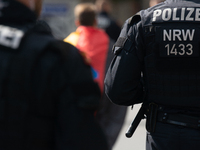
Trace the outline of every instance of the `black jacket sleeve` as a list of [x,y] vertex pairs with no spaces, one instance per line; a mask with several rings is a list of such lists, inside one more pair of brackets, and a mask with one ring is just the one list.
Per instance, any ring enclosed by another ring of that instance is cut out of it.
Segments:
[[58,53],[62,54],[59,60],[53,57],[57,54],[52,53],[51,57],[51,61],[55,61],[55,66],[52,70],[51,83],[52,83],[51,87],[55,94],[56,106],[56,112],[57,110],[55,125],[55,131],[56,149],[61,150],[69,149],[74,150],[79,150],[83,148],[83,147],[88,150],[108,150],[108,147],[106,139],[100,127],[96,122],[94,116],[94,112],[99,105],[99,101],[101,96],[100,90],[96,82],[94,82],[91,71],[91,67],[84,62],[84,60],[77,49],[73,46],[67,43],[61,42],[56,42],[49,45],[49,49],[60,51]]
[[141,26],[141,22],[137,22],[132,25],[127,31],[126,27],[127,28],[128,19],[124,26],[118,39],[120,39],[127,38],[128,42],[126,41],[127,43],[120,47],[120,43],[124,43],[120,40],[116,41],[119,43],[115,43],[114,51],[116,55],[112,62],[111,63],[106,75],[105,80],[105,92],[112,102],[121,105],[125,105],[127,106],[142,102],[143,100],[143,87],[141,73],[142,75],[143,65],[143,52],[142,39],[139,31]]

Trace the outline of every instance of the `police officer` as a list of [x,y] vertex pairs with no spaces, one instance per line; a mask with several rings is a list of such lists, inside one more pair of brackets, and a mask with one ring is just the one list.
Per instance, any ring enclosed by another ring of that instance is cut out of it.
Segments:
[[48,26],[42,22],[36,22],[41,10],[42,0],[1,0],[0,3],[0,150],[67,150],[65,149],[75,150],[85,149],[90,150],[97,150],[108,149],[105,138],[100,128],[94,119],[94,112],[98,106],[100,97],[100,91],[97,84],[93,80],[91,71],[89,66],[85,64],[84,60],[76,48],[68,44],[53,38]]
[[200,34],[200,0],[166,0],[166,1],[142,11],[130,18],[126,21],[117,42],[115,44],[113,49],[115,56],[107,73],[105,81],[106,92],[110,99],[116,104],[128,106],[141,103],[145,106],[147,119],[146,124],[147,133],[146,150],[197,150],[200,146],[200,93],[200,44],[199,36]]

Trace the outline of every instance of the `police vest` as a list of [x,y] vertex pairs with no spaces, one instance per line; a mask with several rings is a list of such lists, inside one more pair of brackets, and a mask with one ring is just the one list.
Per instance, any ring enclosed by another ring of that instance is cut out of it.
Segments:
[[145,65],[145,78],[147,85],[147,101],[154,102],[160,104],[172,106],[183,107],[200,107],[200,47],[200,5],[192,2],[183,2],[179,3],[162,3],[156,6],[146,10],[140,12],[143,27],[144,43],[146,49],[144,61]]
[[[54,125],[54,109],[55,105],[51,97],[45,99],[39,100],[37,98],[33,93],[34,90],[32,84],[32,76],[34,72],[34,67],[39,57],[44,51],[45,46],[50,42],[53,38],[49,36],[45,36],[41,37],[41,35],[30,31],[25,31],[15,28],[7,26],[1,25],[0,28],[0,65],[1,63],[0,72],[1,70],[0,79],[0,94],[1,98],[0,111],[1,109],[0,118],[0,131],[1,135],[0,140],[0,148],[21,150],[34,149],[43,150],[47,150],[54,149],[54,141],[53,137]],[[50,108],[47,113],[46,108]]]

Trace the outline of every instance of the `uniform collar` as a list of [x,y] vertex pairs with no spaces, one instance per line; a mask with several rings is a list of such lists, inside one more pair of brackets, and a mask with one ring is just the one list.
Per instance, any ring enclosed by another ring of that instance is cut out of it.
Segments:
[[15,23],[20,24],[29,23],[33,23],[35,22],[37,18],[33,11],[32,11],[28,8],[22,4],[14,0],[0,0],[0,24],[3,23]]

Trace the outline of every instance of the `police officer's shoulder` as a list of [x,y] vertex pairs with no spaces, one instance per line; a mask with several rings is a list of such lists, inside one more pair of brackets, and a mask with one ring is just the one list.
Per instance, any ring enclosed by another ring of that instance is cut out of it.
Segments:
[[43,20],[38,20],[36,23],[35,27],[34,25],[34,29],[36,32],[40,32],[41,33],[53,35],[52,32],[52,31],[49,25]]
[[135,24],[139,22],[140,20],[141,22],[141,16],[139,11],[138,13],[137,13],[128,19],[128,23],[130,26]]
[[63,57],[64,56],[71,55],[68,53],[76,53],[77,50],[78,52],[77,48],[70,44],[54,38],[50,27],[46,22],[42,20],[38,20],[35,26],[34,25],[34,30],[36,34],[40,34],[41,35],[42,33],[43,37],[44,38],[48,38],[49,40],[49,42],[47,46],[49,50],[61,53]]
[[[38,21],[37,21],[37,22],[31,30],[29,31],[32,39],[32,40],[36,42],[34,42],[32,43],[38,42],[42,45],[41,43],[43,43],[44,46],[45,44],[41,41],[45,41],[46,43],[46,45],[44,49],[42,50],[55,53],[58,56],[65,59],[73,56],[77,56],[78,51],[77,48],[76,48],[70,44],[62,41],[63,40],[56,39],[53,35],[50,26],[44,21],[42,20]],[[35,40],[36,39],[38,40]]]
[[52,51],[56,54],[61,58],[61,61],[65,61],[63,62],[70,61],[72,64],[72,62],[77,63],[76,61],[82,61],[80,62],[85,63],[84,59],[80,53],[80,51],[74,46],[66,42],[64,42],[61,40],[54,40],[50,42],[49,41],[48,47],[47,45],[46,50],[51,51]]
[[47,47],[47,49],[60,53],[65,56],[68,57],[66,56],[71,55],[68,53],[73,53],[73,51],[76,51],[76,48],[70,44],[62,41],[60,40],[55,39],[55,40],[50,41]]
[[112,50],[115,55],[119,54],[122,50],[123,49],[127,51],[129,51],[132,45],[132,40],[131,42],[130,38],[128,38],[130,32],[128,31],[131,30],[131,26],[133,26],[140,22],[141,20],[141,16],[139,11],[138,13],[137,13],[131,17],[126,20],[121,31],[120,35],[117,40],[115,44],[113,46]]

